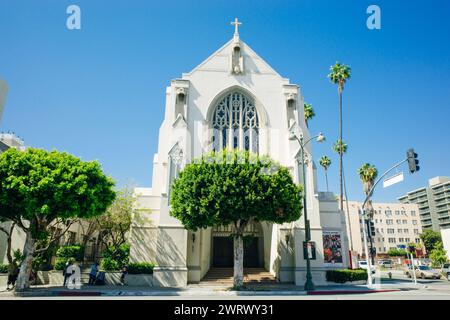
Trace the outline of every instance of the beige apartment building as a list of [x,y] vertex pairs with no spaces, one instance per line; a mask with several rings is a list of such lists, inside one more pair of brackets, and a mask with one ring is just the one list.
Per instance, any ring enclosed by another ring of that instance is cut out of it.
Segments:
[[[373,203],[374,213],[373,221],[375,228],[375,235],[373,238],[373,244],[376,249],[377,256],[385,254],[392,248],[397,248],[401,245],[406,245],[411,242],[416,243],[420,243],[420,236],[422,229],[419,213],[418,204],[388,203]],[[362,202],[352,201],[348,201],[348,206],[349,212],[345,214],[350,250],[357,252],[360,256],[364,254],[363,229],[363,223],[361,215],[362,206]],[[344,204],[344,209],[347,209],[346,204]]]

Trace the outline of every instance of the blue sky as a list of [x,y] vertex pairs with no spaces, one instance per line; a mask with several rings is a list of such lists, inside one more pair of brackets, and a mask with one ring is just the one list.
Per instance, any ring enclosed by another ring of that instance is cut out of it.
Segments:
[[[99,159],[107,173],[115,178],[119,185],[130,184],[148,187],[151,183],[152,159],[157,147],[157,135],[163,116],[165,88],[171,80],[192,69],[232,37],[233,29],[229,24],[236,16],[244,23],[240,31],[241,38],[283,76],[300,85],[306,101],[314,105],[316,116],[309,125],[312,132],[322,131],[328,136],[328,142],[314,147],[315,159],[326,153],[333,161],[329,174],[331,190],[338,192],[338,158],[331,150],[332,142],[338,138],[338,102],[337,89],[326,77],[330,65],[340,61],[352,67],[352,76],[344,91],[344,140],[350,145],[345,160],[349,199],[362,200],[362,188],[356,171],[365,162],[374,163],[381,172],[403,158],[407,149],[413,146],[419,155],[421,170],[413,175],[408,174],[406,165],[401,168],[405,173],[405,182],[386,189],[379,188],[373,197],[377,201],[393,201],[407,191],[426,185],[429,178],[439,175],[450,175],[450,1],[353,0],[333,1],[174,1],[170,2],[126,1],[0,0],[0,77],[8,82],[10,89],[0,130],[12,130],[24,139],[27,145],[70,152],[86,160]],[[72,4],[80,5],[82,14],[82,30],[66,29],[66,7]],[[366,9],[372,3],[381,7],[382,30],[369,30],[366,26]],[[318,168],[319,187],[325,190],[323,171]]]

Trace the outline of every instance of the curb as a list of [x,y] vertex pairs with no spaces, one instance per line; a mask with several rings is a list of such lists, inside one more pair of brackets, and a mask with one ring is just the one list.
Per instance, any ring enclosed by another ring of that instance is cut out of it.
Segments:
[[389,292],[393,292],[402,291],[398,289],[386,289],[384,290],[339,290],[321,291],[317,291],[307,292],[308,295],[329,295],[348,294],[363,294],[376,293]]

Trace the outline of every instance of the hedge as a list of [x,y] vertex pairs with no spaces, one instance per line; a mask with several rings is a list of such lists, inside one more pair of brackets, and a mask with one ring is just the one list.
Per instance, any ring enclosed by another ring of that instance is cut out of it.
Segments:
[[153,274],[153,270],[155,265],[153,263],[145,262],[140,262],[136,263],[130,263],[128,269],[128,273],[131,274]]
[[337,270],[327,270],[326,275],[326,280],[330,282],[342,283],[349,282],[365,280],[367,280],[367,271],[363,269],[339,269]]
[[66,245],[68,246],[63,246],[58,249],[56,253],[56,257],[61,258],[66,258],[66,260],[69,258],[73,258],[77,261],[81,261],[83,259],[84,255],[84,249],[82,246],[78,245]]
[[108,247],[103,254],[103,258],[101,262],[101,269],[107,271],[114,271],[121,270],[124,266],[128,264],[130,249],[130,244],[123,244],[117,247],[113,246]]
[[6,264],[0,264],[0,273],[8,273],[8,265]]
[[63,270],[67,264],[70,259],[73,262],[78,261],[82,261],[84,256],[84,249],[82,246],[78,245],[65,245],[67,246],[62,246],[57,250],[56,255],[56,259],[54,267],[55,270]]

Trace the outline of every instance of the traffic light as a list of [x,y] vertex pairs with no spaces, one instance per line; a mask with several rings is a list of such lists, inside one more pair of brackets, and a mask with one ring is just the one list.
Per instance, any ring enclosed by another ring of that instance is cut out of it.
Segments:
[[376,249],[377,248],[374,247],[370,248],[371,256],[376,256]]
[[376,233],[375,232],[375,226],[373,220],[369,220],[369,231],[371,236],[374,237]]
[[417,153],[414,152],[414,149],[409,149],[407,152],[407,159],[410,173],[413,173],[419,171],[420,167],[418,166],[419,162],[420,161],[416,158],[418,157]]

